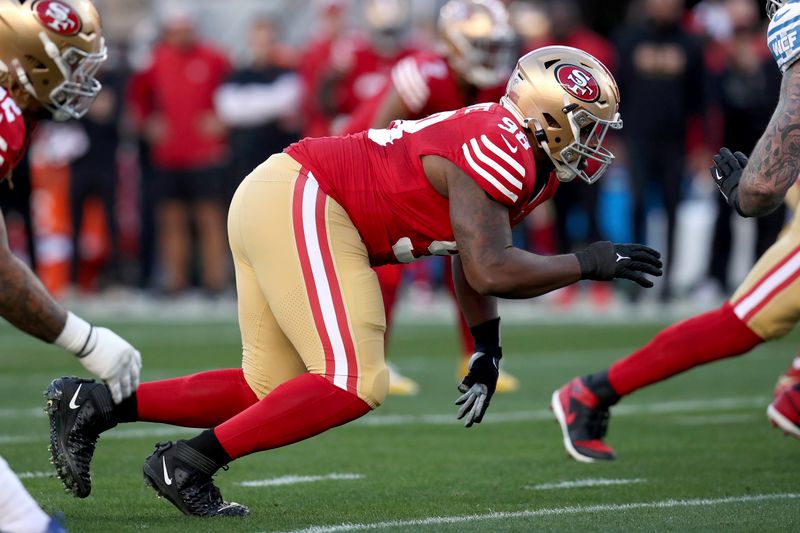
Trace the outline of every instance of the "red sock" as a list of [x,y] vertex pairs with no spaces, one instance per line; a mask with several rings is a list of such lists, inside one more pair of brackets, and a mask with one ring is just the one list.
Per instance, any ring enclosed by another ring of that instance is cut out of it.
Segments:
[[397,296],[403,277],[403,267],[400,265],[386,265],[374,269],[377,275],[380,287],[386,315],[386,326],[385,338],[388,339],[392,323],[393,311],[397,300]]
[[245,380],[242,369],[224,369],[204,372],[188,376],[152,382],[142,383],[136,391],[137,421],[158,422],[181,426],[203,428],[213,427],[232,417],[256,403],[258,399]]
[[763,341],[736,316],[727,302],[720,308],[680,322],[660,332],[647,345],[625,358],[614,363],[608,371],[608,378],[615,392],[622,397],[636,390],[702,364],[747,352]]
[[233,459],[255,452],[279,447],[303,440],[360,417],[370,411],[369,405],[355,395],[336,386],[325,378],[315,374],[303,374],[280,385],[257,403],[214,429],[214,433],[229,456]]

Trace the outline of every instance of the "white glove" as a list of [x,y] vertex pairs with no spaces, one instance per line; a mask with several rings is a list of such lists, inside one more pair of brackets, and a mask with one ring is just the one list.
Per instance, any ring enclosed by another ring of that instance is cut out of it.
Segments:
[[138,388],[141,365],[141,355],[134,347],[108,328],[93,327],[70,312],[64,330],[55,343],[74,353],[87,370],[106,382],[115,403],[119,403]]
[[112,331],[106,328],[92,328],[97,338],[96,342],[84,356],[78,358],[86,369],[106,382],[115,403],[119,403],[138,388],[141,365],[141,355],[135,348],[122,338]]

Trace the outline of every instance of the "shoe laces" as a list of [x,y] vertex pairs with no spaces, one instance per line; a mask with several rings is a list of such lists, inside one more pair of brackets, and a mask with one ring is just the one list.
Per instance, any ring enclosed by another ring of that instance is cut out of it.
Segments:
[[201,507],[203,512],[212,511],[224,503],[219,488],[213,483],[213,477],[202,473],[197,473],[194,478],[186,488],[184,499],[188,499],[188,503],[194,507]]

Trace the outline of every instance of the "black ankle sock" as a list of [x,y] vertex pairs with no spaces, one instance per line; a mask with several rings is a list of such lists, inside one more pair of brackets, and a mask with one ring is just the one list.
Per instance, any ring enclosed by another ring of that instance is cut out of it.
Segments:
[[115,404],[113,408],[113,416],[116,423],[128,423],[137,421],[138,417],[137,401],[135,391],[130,396],[118,404]]
[[617,403],[621,397],[615,392],[608,379],[608,370],[585,376],[582,378],[584,383],[599,399],[601,406],[609,407]]
[[214,462],[218,467],[222,467],[231,462],[232,458],[228,454],[222,446],[211,428],[201,433],[197,436],[186,441],[187,444],[197,451],[201,453]]
[[482,353],[494,354],[500,347],[500,317],[487,321],[472,327],[470,331],[475,342],[475,350]]

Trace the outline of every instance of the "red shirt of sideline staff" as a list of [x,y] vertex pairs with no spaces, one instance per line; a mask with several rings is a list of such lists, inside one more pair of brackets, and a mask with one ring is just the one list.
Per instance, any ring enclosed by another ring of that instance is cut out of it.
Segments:
[[135,114],[152,146],[153,163],[162,168],[179,170],[210,166],[220,163],[227,156],[228,148],[224,128],[214,112],[214,93],[227,76],[231,67],[225,55],[210,46],[196,42],[191,27],[172,27],[167,30],[164,40],[155,47],[151,66],[136,76],[136,88],[130,91]]

